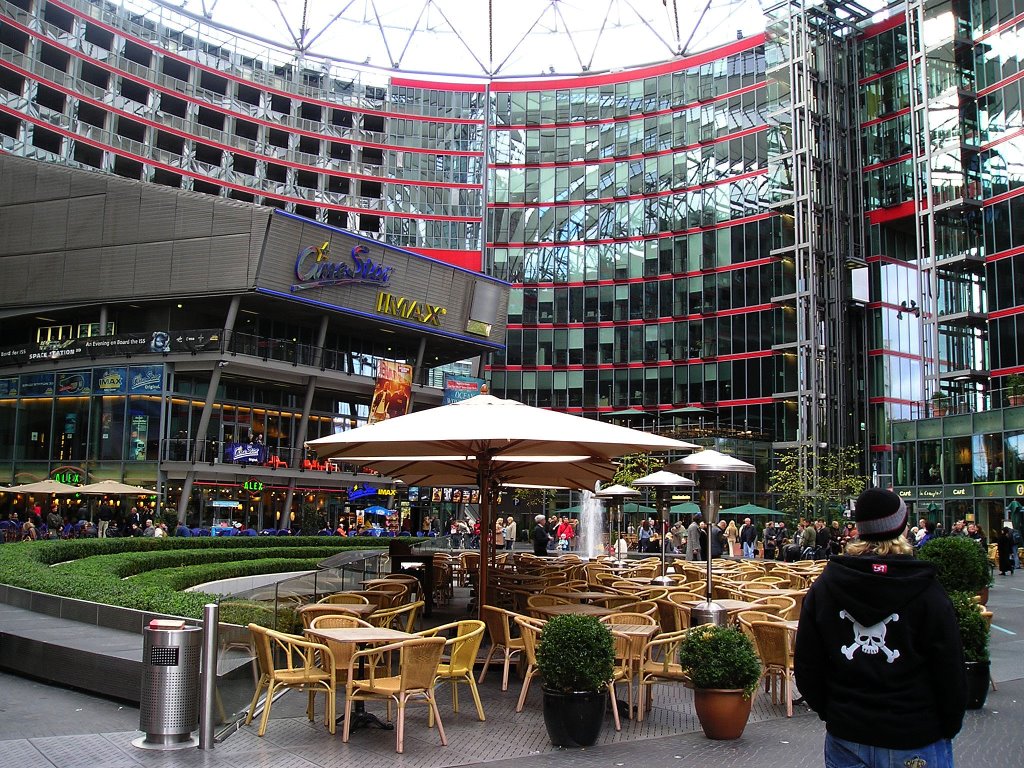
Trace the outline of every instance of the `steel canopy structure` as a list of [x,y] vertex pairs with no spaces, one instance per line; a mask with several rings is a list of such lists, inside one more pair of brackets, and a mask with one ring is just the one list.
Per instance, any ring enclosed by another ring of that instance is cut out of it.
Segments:
[[150,1],[193,17],[200,23],[260,39],[305,56],[390,71],[427,73],[484,79],[603,71],[659,62],[717,45],[740,36],[761,33],[764,23],[758,0],[699,0],[695,4],[672,0],[495,0],[483,2],[456,0],[188,0],[183,2]]

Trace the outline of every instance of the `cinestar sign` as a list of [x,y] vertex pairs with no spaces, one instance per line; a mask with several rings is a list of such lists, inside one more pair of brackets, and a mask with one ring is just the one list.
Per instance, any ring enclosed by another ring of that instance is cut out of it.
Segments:
[[369,249],[362,245],[353,246],[350,253],[351,262],[330,261],[330,242],[325,242],[320,245],[303,248],[298,253],[295,265],[295,275],[299,282],[291,286],[291,291],[295,292],[311,288],[347,284],[368,284],[385,285],[389,283],[394,268],[378,264],[368,257]]

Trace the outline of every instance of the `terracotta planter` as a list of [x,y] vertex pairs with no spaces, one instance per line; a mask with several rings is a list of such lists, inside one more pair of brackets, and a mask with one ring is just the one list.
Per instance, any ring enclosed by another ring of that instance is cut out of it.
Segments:
[[753,696],[744,698],[742,689],[694,689],[695,709],[705,735],[710,739],[721,740],[734,740],[741,736],[747,723],[753,703]]
[[986,606],[989,598],[989,587],[983,587],[978,593],[979,601],[982,606]]

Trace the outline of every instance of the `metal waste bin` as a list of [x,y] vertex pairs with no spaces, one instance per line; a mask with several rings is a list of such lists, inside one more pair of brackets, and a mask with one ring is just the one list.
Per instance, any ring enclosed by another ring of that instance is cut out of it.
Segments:
[[198,739],[191,735],[198,728],[199,710],[199,678],[203,631],[201,627],[186,626],[183,621],[154,620],[144,630],[142,684],[140,707],[140,729],[146,735],[132,741],[135,746],[149,749],[167,750],[198,746]]

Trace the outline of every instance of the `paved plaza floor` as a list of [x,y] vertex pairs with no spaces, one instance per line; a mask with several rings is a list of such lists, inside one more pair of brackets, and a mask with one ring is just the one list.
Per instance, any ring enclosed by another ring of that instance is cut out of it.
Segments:
[[[548,768],[642,768],[646,766],[821,766],[824,726],[807,708],[798,706],[793,718],[786,718],[784,706],[772,704],[768,696],[758,695],[750,722],[741,740],[714,743],[703,736],[692,710],[692,694],[680,686],[656,687],[654,711],[641,723],[623,719],[623,731],[616,733],[609,716],[598,744],[589,749],[561,750],[551,746],[542,723],[539,685],[533,685],[523,713],[514,712],[520,684],[514,676],[507,692],[500,691],[500,671],[493,669],[481,689],[487,720],[478,722],[468,695],[460,697],[461,712],[454,715],[446,685],[439,690],[439,704],[450,744],[440,747],[436,730],[428,730],[423,708],[409,710],[404,755],[394,753],[394,732],[356,730],[348,744],[342,744],[340,732],[332,738],[322,724],[322,698],[318,706],[321,722],[311,723],[304,716],[305,696],[291,692],[274,704],[266,736],[257,738],[255,725],[243,728],[209,750],[147,751],[131,746],[138,735],[138,710],[132,706],[12,676],[0,674],[0,766],[15,768],[135,768],[146,766],[173,768],[332,768],[339,765],[366,768],[427,768],[485,764],[492,768]],[[1020,579],[998,577],[989,602],[995,613],[992,643],[993,673],[999,690],[990,692],[985,709],[968,713],[963,731],[953,745],[958,765],[970,768],[1012,768],[1022,763],[1024,739],[1024,573]]]

